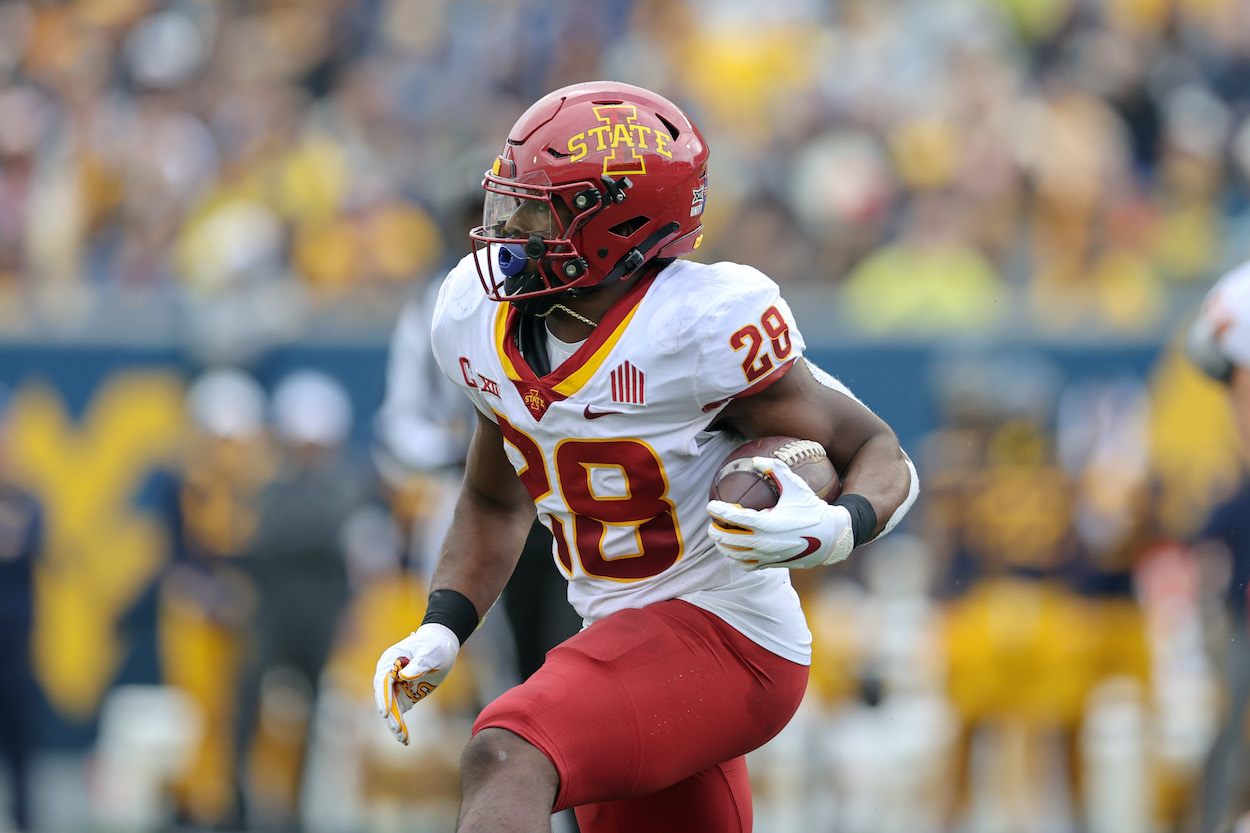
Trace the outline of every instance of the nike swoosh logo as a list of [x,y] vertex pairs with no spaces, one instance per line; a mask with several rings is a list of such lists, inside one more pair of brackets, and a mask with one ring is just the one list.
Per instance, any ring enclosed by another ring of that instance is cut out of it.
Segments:
[[816,551],[821,545],[821,540],[808,536],[802,536],[804,540],[808,542],[808,545],[804,551],[795,556],[778,563],[788,563],[802,558]]
[[592,410],[591,406],[587,405],[584,410],[583,415],[585,419],[595,419],[610,415],[618,415],[624,413],[619,411],[604,411]]

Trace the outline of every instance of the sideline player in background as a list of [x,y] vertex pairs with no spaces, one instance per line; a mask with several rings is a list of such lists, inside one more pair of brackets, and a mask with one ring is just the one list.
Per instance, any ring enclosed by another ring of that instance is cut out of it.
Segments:
[[[454,498],[460,483],[476,411],[467,397],[443,375],[432,355],[430,326],[440,284],[433,280],[412,294],[400,313],[389,347],[385,398],[375,420],[375,462],[393,495],[392,501],[409,505],[401,514],[407,515],[414,566],[427,581],[433,570],[434,560],[451,520]],[[482,663],[492,662],[494,669],[480,669],[487,680],[483,697],[486,701],[518,681],[528,678],[542,664],[546,651],[578,630],[580,619],[564,598],[565,583],[551,570],[552,534],[538,522],[533,525],[502,601],[507,619],[493,624],[491,647],[480,649]],[[503,670],[503,666],[515,667],[515,674]]]
[[[473,412],[471,405],[442,374],[434,360],[430,345],[430,322],[439,284],[432,282],[411,295],[401,311],[389,344],[384,401],[374,419],[374,463],[384,482],[392,512],[407,537],[406,555],[411,573],[428,587],[441,541],[448,528],[472,432]],[[503,618],[494,618],[474,646],[474,667],[479,689],[477,706],[485,704],[518,682],[514,637]]]
[[[803,361],[803,339],[775,283],[749,266],[678,261],[700,243],[708,148],[684,112],[659,95],[627,84],[602,82],[566,87],[539,100],[517,121],[485,182],[484,225],[471,233],[476,251],[456,266],[443,284],[434,317],[433,350],[443,372],[464,389],[479,411],[465,478],[434,576],[428,612],[418,630],[382,654],[374,681],[378,708],[399,740],[408,739],[403,713],[444,679],[461,648],[508,581],[536,510],[554,534],[555,555],[586,629],[552,650],[541,670],[483,710],[461,760],[463,794],[459,831],[547,831],[552,812],[574,806],[582,831],[748,831],[753,817],[744,755],[772,738],[792,717],[807,684],[811,637],[787,570],[835,563],[899,522],[919,491],[915,471],[890,428],[837,381]],[[779,504],[764,513],[706,499],[718,463],[744,439],[771,435],[799,436],[822,443],[843,478],[843,496],[826,504],[780,462],[756,460],[781,486]]]
[[246,624],[247,645],[241,671],[236,717],[235,770],[241,786],[241,817],[249,829],[295,829],[305,800],[306,771],[315,732],[314,718],[324,697],[323,675],[344,626],[343,620],[352,598],[344,530],[364,502],[364,491],[347,452],[353,420],[351,400],[340,382],[319,370],[301,369],[286,375],[272,391],[270,421],[277,470],[252,501],[256,524],[237,562],[255,592],[256,605]]
[[1233,413],[1245,453],[1250,456],[1250,261],[1223,275],[1208,294],[1189,332],[1187,347],[1190,356],[1207,375],[1228,385]]
[[[393,513],[407,530],[409,557],[424,586],[429,586],[435,558],[451,520],[476,413],[471,401],[442,373],[433,357],[430,328],[440,283],[433,280],[413,291],[400,313],[389,345],[385,398],[375,418],[375,463],[390,493]],[[501,597],[504,616],[492,617],[474,641],[472,659],[473,677],[478,681],[477,702],[467,706],[470,710],[485,705],[511,686],[530,677],[542,664],[549,649],[578,631],[582,621],[565,597],[565,583],[552,566],[552,534],[537,520],[532,525],[515,568]],[[570,811],[559,815],[554,826],[557,831],[577,831]]]
[[[1230,619],[1224,656],[1226,713],[1223,727],[1211,753],[1202,779],[1199,833],[1228,830],[1236,819],[1240,825],[1250,824],[1250,750],[1245,741],[1247,707],[1250,703],[1250,619],[1247,615],[1247,581],[1250,577],[1250,481],[1243,476],[1243,487],[1222,507],[1215,510],[1204,537],[1224,538],[1232,550],[1233,567],[1227,602]],[[1242,443],[1243,459],[1250,455],[1250,263],[1243,264],[1222,276],[1208,294],[1188,334],[1187,351],[1197,366],[1212,378],[1227,385],[1233,416]]]

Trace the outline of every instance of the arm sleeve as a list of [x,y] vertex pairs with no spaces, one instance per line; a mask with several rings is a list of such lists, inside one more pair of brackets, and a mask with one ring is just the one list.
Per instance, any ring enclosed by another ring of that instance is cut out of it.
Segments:
[[[872,540],[876,540],[893,530],[910,510],[918,498],[920,488],[918,472],[910,457],[904,452],[904,462],[909,473],[910,479],[908,494],[901,505],[896,509],[887,521],[881,533]],[[815,379],[822,384],[849,397],[861,405],[864,404],[846,385],[810,360],[805,359],[809,369]]]

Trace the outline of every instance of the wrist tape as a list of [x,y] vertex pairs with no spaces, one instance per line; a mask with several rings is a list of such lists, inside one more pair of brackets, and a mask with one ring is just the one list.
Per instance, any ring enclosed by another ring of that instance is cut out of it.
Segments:
[[480,618],[473,604],[466,596],[452,589],[437,589],[430,594],[422,624],[435,623],[443,625],[452,631],[462,645],[478,626]]
[[875,537],[878,518],[874,509],[869,501],[863,496],[856,494],[845,494],[834,500],[833,505],[841,506],[847,509],[851,518],[855,546],[859,546]]

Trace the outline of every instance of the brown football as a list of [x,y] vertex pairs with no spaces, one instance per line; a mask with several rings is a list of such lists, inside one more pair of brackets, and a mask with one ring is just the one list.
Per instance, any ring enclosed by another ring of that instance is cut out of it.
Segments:
[[827,500],[836,498],[842,486],[837,472],[820,444],[810,440],[781,436],[770,436],[746,442],[731,452],[724,460],[714,476],[709,495],[710,499],[735,503],[747,508],[759,510],[770,508],[776,504],[779,496],[778,488],[773,478],[757,471],[752,464],[752,457],[773,457],[784,462],[813,489],[817,495]]

